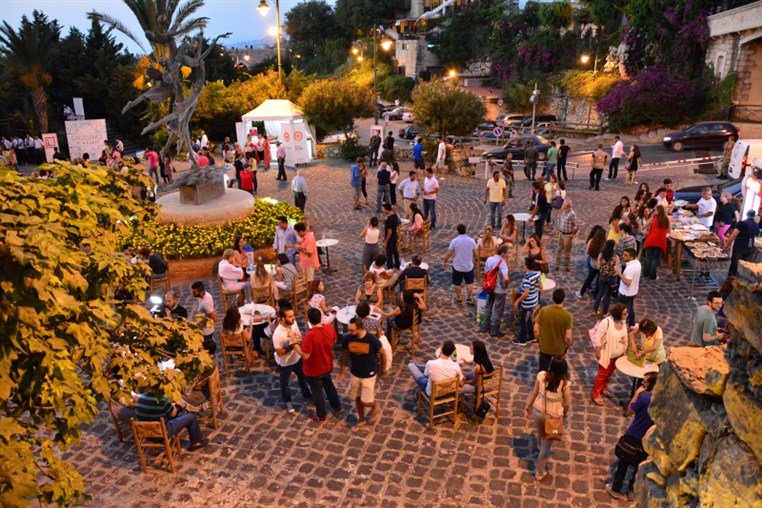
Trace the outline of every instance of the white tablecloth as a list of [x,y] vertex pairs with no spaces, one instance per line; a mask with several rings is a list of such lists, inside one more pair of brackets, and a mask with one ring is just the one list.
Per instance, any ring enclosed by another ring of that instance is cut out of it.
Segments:
[[241,316],[241,321],[243,325],[248,326],[254,324],[262,324],[267,316],[275,316],[276,310],[272,307],[267,305],[251,303],[238,308]]

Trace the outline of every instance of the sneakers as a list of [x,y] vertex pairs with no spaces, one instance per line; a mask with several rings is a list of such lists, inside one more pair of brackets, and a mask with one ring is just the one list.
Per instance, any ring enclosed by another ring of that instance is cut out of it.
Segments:
[[581,293],[579,292],[581,291],[577,291],[576,293],[575,291],[575,296],[579,299],[581,299],[583,297]]
[[309,416],[309,418],[313,421],[321,423],[327,421],[327,417],[320,417],[315,413],[311,413]]
[[497,333],[491,333],[490,331],[490,336],[496,338],[501,338],[505,336],[506,334],[506,333],[502,331],[498,331]]
[[616,499],[622,499],[622,494],[614,490],[612,484],[606,484],[605,487],[606,492],[613,498]]
[[296,413],[295,412],[295,409],[292,403],[290,402],[286,403],[287,413],[292,414]]
[[193,444],[191,444],[188,448],[189,451],[194,451],[200,449],[204,447],[209,443],[209,439],[208,438],[204,438],[203,440],[197,443]]
[[471,298],[467,298],[466,300],[466,304],[470,306],[475,306],[475,303],[473,299]]
[[529,340],[521,340],[517,338],[511,341],[512,344],[522,346],[526,345],[531,341]]

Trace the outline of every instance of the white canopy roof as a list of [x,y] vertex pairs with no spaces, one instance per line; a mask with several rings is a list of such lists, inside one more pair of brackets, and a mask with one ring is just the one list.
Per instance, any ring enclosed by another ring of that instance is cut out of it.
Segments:
[[269,99],[264,101],[261,105],[245,114],[241,120],[245,122],[268,121],[286,121],[296,119],[303,119],[304,115],[303,111],[294,104],[288,100],[283,100]]

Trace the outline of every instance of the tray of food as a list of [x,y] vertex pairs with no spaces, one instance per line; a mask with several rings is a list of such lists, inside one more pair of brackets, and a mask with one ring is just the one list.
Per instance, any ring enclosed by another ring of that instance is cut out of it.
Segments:
[[673,202],[673,206],[677,208],[680,208],[686,206],[688,203],[688,201],[684,200],[676,200]]
[[693,232],[685,230],[676,230],[669,233],[669,237],[675,240],[684,242],[686,241],[695,240],[696,238]]

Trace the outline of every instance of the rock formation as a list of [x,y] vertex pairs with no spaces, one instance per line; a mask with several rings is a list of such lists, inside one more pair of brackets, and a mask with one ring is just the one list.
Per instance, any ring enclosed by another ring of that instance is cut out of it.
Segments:
[[638,504],[641,508],[682,507],[762,507],[762,375],[762,264],[755,265],[741,261],[738,280],[723,309],[734,326],[728,346],[674,348],[661,370],[649,411],[655,424],[644,437],[643,444],[650,457],[639,469],[635,487]]

